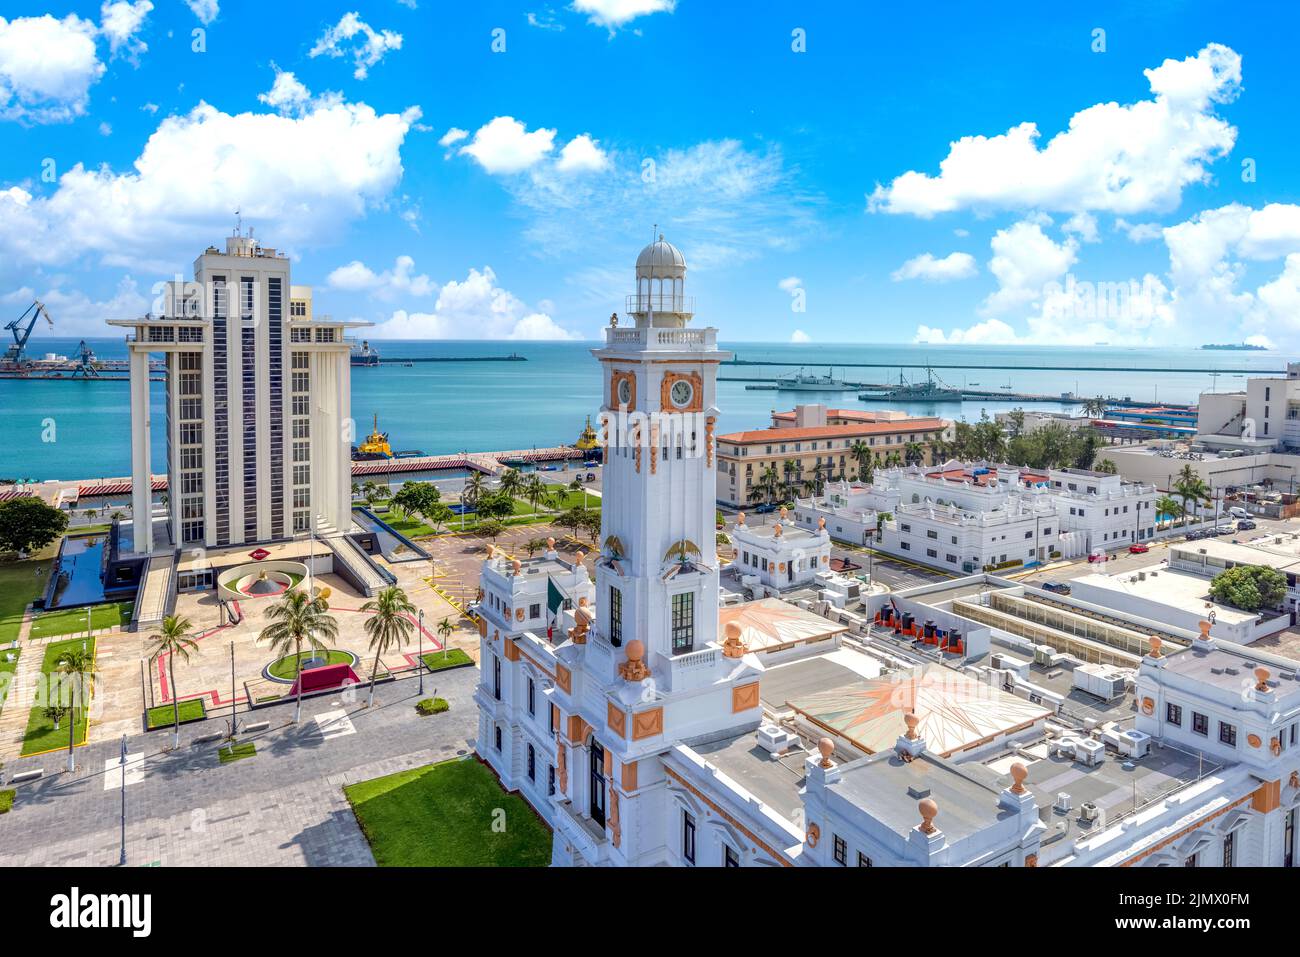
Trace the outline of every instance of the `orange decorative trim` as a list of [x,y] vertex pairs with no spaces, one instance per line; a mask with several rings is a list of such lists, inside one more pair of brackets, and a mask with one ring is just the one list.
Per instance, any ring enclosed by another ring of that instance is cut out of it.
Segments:
[[750,830],[745,824],[734,817],[718,805],[710,798],[683,778],[673,770],[665,765],[664,770],[666,774],[674,779],[683,787],[725,820],[752,840],[756,846],[763,850],[783,866],[789,867],[793,865],[782,853],[773,848]]
[[608,750],[604,750],[604,762],[603,773],[608,780],[613,777],[613,758],[612,753]]
[[486,618],[480,615],[477,620],[478,631],[481,638],[486,638],[487,634],[487,622]]
[[637,741],[663,733],[663,707],[657,707],[646,711],[633,714],[632,733],[632,740]]
[[[609,820],[609,826],[611,833],[611,843],[616,849],[621,843],[621,828],[619,798],[618,791],[610,787],[609,792],[610,815]],[[609,753],[605,752],[608,760]]]
[[1251,804],[1253,809],[1261,813],[1267,813],[1277,809],[1281,803],[1281,780],[1262,783],[1252,794]]
[[579,744],[583,741],[590,726],[578,715],[569,715],[568,722],[567,736],[569,740],[575,744]]
[[[661,381],[661,389],[660,404],[662,412],[701,412],[703,408],[703,384],[702,377],[699,372],[681,373],[666,371]],[[687,406],[679,408],[671,402],[671,390],[674,384],[679,381],[688,381],[693,387],[692,400]]]
[[572,694],[572,679],[570,670],[563,665],[557,663],[554,679],[557,687],[567,694]]
[[1262,745],[1262,740],[1259,735],[1252,733],[1247,735],[1247,741],[1250,747],[1254,748],[1258,748]]
[[1036,868],[1038,864],[1038,854],[1029,854],[1025,856],[1024,867]]
[[621,776],[621,782],[622,788],[626,791],[632,791],[637,789],[638,785],[638,762],[632,761],[622,765]]
[[615,733],[618,737],[626,737],[626,713],[616,706],[611,702],[607,702],[607,724],[610,730]]
[[1142,711],[1144,715],[1149,715],[1153,714],[1155,705],[1154,700],[1150,697],[1143,697],[1141,704]]
[[557,731],[556,735],[557,751],[557,773],[559,780],[559,789],[562,794],[566,794],[568,781],[567,774],[567,749],[563,743],[559,732]]
[[716,419],[713,415],[706,418],[706,467],[712,467],[714,459],[714,435]]
[[508,661],[515,662],[519,660],[520,654],[516,641],[512,639],[507,639],[503,646],[504,656]]
[[[611,371],[610,382],[610,408],[614,410],[631,411],[636,408],[637,398],[637,382],[635,372],[615,369]],[[620,383],[625,380],[629,381],[630,392],[630,400],[626,405],[622,404],[619,398],[619,389]]]
[[1123,867],[1129,867],[1149,856],[1180,840],[1181,838],[1220,816],[1249,801],[1254,797],[1255,791],[1251,794],[1239,799],[1165,839],[1133,857],[1121,862],[1118,866]]
[[759,682],[755,681],[744,685],[733,687],[732,692],[732,713],[738,713],[758,707],[760,703],[759,694]]
[[523,607],[519,607],[515,609],[515,614],[516,620],[522,622],[524,619],[525,612]]
[[550,705],[551,721],[552,726],[558,729],[561,725],[561,715],[558,705],[551,703]]
[[810,848],[815,848],[820,840],[820,826],[813,822],[808,825],[806,832],[806,842]]

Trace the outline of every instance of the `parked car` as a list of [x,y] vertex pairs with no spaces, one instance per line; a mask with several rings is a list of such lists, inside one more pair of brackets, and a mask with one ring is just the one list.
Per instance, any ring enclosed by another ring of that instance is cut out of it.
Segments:
[[1236,519],[1247,519],[1250,513],[1243,507],[1237,506],[1233,506],[1229,508],[1229,514]]
[[1133,554],[1144,554],[1150,552],[1150,546],[1145,543],[1134,543],[1129,546],[1128,551]]
[[1042,587],[1045,591],[1068,596],[1071,592],[1071,587],[1068,583],[1058,582],[1044,582]]
[[1190,532],[1186,535],[1186,541],[1197,541],[1207,537],[1204,531],[1197,530]]
[[1104,562],[1107,560],[1107,556],[1105,552],[1101,550],[1096,550],[1088,555],[1088,563]]
[[1244,519],[1237,522],[1236,527],[1238,531],[1256,530],[1257,526],[1254,520]]
[[776,511],[776,506],[771,503],[762,503],[754,508],[753,511],[758,514],[767,514]]
[[1232,534],[1234,530],[1232,526],[1218,526],[1212,530],[1215,536],[1223,536]]

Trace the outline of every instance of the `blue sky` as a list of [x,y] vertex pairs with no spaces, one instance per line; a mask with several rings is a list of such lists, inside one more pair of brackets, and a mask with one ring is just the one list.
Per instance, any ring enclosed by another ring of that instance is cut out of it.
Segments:
[[1181,344],[1243,340],[1300,348],[1300,169],[1294,164],[1297,12],[1269,3],[1092,4],[1086,13],[1040,4],[928,5],[923,13],[860,3],[707,3],[702,0],[571,0],[547,4],[426,0],[257,4],[227,0],[117,0],[111,3],[7,2],[0,28],[0,313],[17,313],[39,295],[66,335],[105,334],[101,320],[150,308],[155,283],[188,270],[196,253],[231,230],[236,207],[265,243],[293,254],[295,281],[315,285],[318,311],[377,322],[376,337],[592,338],[632,286],[631,264],[655,225],[685,251],[701,318],[734,340],[910,342]]

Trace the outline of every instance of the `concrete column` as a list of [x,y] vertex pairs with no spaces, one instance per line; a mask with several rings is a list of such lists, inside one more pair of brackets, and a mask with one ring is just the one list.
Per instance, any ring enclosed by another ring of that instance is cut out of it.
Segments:
[[149,353],[142,349],[130,348],[130,374],[132,441],[132,503],[134,552],[148,555],[152,550],[152,515],[150,382]]

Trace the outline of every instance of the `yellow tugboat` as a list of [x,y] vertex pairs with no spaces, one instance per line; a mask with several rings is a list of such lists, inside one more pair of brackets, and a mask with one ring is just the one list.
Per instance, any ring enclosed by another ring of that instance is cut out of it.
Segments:
[[374,417],[373,430],[359,446],[354,446],[352,457],[353,461],[362,460],[390,459],[394,456],[388,440],[388,434],[378,431],[377,413]]
[[590,418],[588,415],[585,426],[575,446],[579,450],[587,451],[598,448],[598,437],[590,422]]

